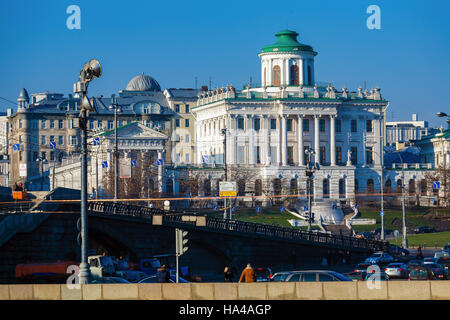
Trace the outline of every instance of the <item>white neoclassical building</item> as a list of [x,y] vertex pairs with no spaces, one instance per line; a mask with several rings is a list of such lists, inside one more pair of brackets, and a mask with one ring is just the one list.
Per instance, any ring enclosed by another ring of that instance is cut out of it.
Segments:
[[334,199],[353,198],[355,192],[366,190],[368,182],[375,189],[380,187],[382,137],[384,133],[385,111],[389,102],[382,97],[379,89],[350,91],[345,87],[340,90],[335,89],[331,84],[323,85],[315,81],[314,60],[317,54],[312,47],[297,42],[297,32],[286,30],[276,33],[277,43],[263,48],[259,54],[261,61],[261,86],[238,91],[230,86],[200,93],[197,105],[191,110],[196,119],[196,163],[200,165],[206,163],[223,163],[225,145],[222,130],[226,128],[226,162],[230,169],[237,166],[259,171],[256,181],[246,181],[246,190],[253,190],[257,195],[262,192],[257,190],[264,180],[273,186],[262,193],[286,194],[294,189],[298,191],[306,189],[305,165],[307,160],[305,149],[312,148],[315,152],[316,162],[320,163],[321,169],[316,172],[314,182],[314,196]]

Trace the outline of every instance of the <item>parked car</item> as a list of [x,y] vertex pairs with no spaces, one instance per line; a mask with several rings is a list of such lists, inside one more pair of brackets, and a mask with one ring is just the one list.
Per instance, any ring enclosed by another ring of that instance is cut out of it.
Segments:
[[365,263],[374,264],[385,264],[393,262],[394,260],[392,256],[390,254],[382,252],[377,252],[373,254],[370,257],[365,260]]
[[256,281],[259,282],[269,282],[272,276],[272,271],[270,268],[264,267],[258,267],[254,269],[256,274]]
[[436,229],[428,226],[419,226],[415,228],[414,227],[413,232],[417,234],[432,233],[436,232]]
[[444,251],[439,251],[434,253],[434,258],[438,258],[438,259],[442,258],[446,258],[449,259],[450,257],[450,252]]
[[361,273],[363,272],[367,272],[367,269],[371,264],[363,262],[364,263],[359,263],[355,268],[353,272],[357,272]]
[[389,263],[384,270],[386,274],[389,278],[407,278],[409,273],[408,268],[405,264],[401,263]]
[[435,278],[433,273],[429,267],[427,266],[421,265],[419,266],[415,266],[411,268],[409,274],[408,279],[411,280],[434,280]]
[[98,284],[105,283],[103,284],[114,283],[130,283],[130,282],[122,278],[118,277],[98,277],[93,279],[89,282],[92,284]]
[[354,281],[361,281],[365,279],[366,272],[356,271],[355,269],[355,271],[343,274],[345,276]]
[[450,252],[450,243],[445,245],[444,244],[443,251]]
[[389,279],[389,277],[385,274],[387,273],[381,272],[374,273],[376,272],[372,273],[367,273],[364,279],[364,281],[375,280],[384,281],[388,281]]
[[442,257],[437,260],[437,263],[441,265],[448,271],[449,271],[450,265],[450,258],[446,257]]
[[435,263],[428,263],[430,264],[426,264],[425,266],[430,268],[434,275],[436,279],[445,280],[449,279],[448,278],[448,272],[444,267],[439,264]]
[[295,271],[281,272],[277,273],[272,277],[272,281],[298,282],[305,282],[328,281],[352,281],[351,279],[341,274],[334,271],[324,270],[308,270],[304,271]]
[[424,258],[422,262],[422,264],[430,264],[437,263],[438,259],[433,257],[426,257],[428,258]]

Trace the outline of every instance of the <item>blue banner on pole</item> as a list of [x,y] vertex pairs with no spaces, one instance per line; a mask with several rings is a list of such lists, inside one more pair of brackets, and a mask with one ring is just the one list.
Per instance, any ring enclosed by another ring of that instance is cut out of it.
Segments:
[[132,160],[131,163],[132,168],[133,167],[137,167],[137,160]]
[[435,181],[434,183],[433,181],[433,189],[440,189],[440,182],[439,181]]
[[163,159],[157,159],[157,164],[158,166],[162,166],[163,164]]
[[107,161],[103,161],[102,164],[102,168],[108,168],[108,162]]
[[50,141],[50,149],[53,150],[51,149],[56,149],[56,142],[52,141],[51,143]]
[[13,150],[16,151],[20,151],[20,144],[14,144]]

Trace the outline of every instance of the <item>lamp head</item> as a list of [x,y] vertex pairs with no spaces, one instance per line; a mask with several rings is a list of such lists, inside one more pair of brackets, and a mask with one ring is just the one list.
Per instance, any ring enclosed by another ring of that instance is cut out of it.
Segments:
[[102,73],[102,69],[100,64],[98,60],[92,58],[89,62],[85,63],[81,71],[80,72],[80,80],[85,82],[89,82],[96,78],[100,77]]
[[438,112],[437,115],[439,117],[444,117],[449,116],[447,114],[442,112]]

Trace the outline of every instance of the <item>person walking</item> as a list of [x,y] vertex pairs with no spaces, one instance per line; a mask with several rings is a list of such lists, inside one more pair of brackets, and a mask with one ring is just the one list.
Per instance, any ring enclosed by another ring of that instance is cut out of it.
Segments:
[[422,250],[421,246],[418,246],[417,250],[417,254],[416,258],[422,260],[423,258]]
[[165,283],[169,282],[170,278],[170,274],[168,270],[167,269],[165,264],[164,264],[159,268],[157,270],[157,279],[158,283]]
[[232,269],[227,266],[226,268],[225,266],[224,273],[224,281],[227,282],[232,282],[233,274]]
[[246,268],[242,271],[239,281],[240,284],[244,278],[244,282],[256,282],[256,273],[254,269],[252,267],[250,263],[248,263]]

